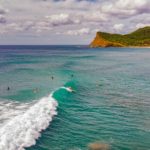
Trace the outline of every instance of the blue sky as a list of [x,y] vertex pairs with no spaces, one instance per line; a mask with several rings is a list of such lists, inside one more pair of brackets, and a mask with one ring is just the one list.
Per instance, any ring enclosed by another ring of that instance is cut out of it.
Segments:
[[94,1],[86,0],[35,0],[0,0],[0,44],[88,44],[92,39],[97,31],[103,31],[117,33],[127,33],[137,28],[150,25],[150,0],[92,0]]

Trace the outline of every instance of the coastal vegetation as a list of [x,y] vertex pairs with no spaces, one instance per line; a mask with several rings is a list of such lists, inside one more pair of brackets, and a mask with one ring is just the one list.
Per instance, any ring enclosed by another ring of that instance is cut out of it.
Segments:
[[90,47],[150,47],[150,26],[146,26],[148,27],[141,28],[131,33],[123,35],[121,34],[115,34],[103,32],[97,32],[95,39],[94,39],[90,45]]

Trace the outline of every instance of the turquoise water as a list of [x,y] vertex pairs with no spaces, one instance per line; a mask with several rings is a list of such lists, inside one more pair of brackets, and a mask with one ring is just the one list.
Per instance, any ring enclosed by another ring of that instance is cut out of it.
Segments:
[[[108,144],[112,150],[150,150],[150,49],[132,49],[126,48],[90,49],[86,47],[70,46],[9,46],[0,48],[0,150],[22,150],[27,146],[26,150],[87,150],[88,144],[96,141]],[[71,87],[76,91],[72,93],[61,87]],[[9,85],[10,90],[7,89]],[[52,75],[54,78],[52,81]]]

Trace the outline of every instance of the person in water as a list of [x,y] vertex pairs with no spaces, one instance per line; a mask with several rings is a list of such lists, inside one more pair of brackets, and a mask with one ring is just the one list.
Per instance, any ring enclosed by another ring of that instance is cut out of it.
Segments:
[[34,90],[33,88],[33,93],[38,93],[39,91],[38,87],[37,89],[36,87]]
[[53,80],[54,78],[52,75],[51,79]]
[[10,89],[10,87],[8,85],[7,91],[11,90]]

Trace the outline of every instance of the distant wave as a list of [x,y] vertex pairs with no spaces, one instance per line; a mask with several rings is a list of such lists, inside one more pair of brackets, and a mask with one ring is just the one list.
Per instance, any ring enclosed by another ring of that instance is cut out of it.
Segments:
[[41,98],[40,100],[29,103],[23,103],[25,104],[13,102],[5,102],[0,101],[0,114],[1,112],[0,119],[0,150],[23,150],[27,147],[29,147],[36,144],[36,139],[40,138],[41,132],[41,131],[46,129],[49,125],[55,115],[57,115],[57,111],[56,110],[58,105],[56,100],[52,97],[51,93],[49,96]]

